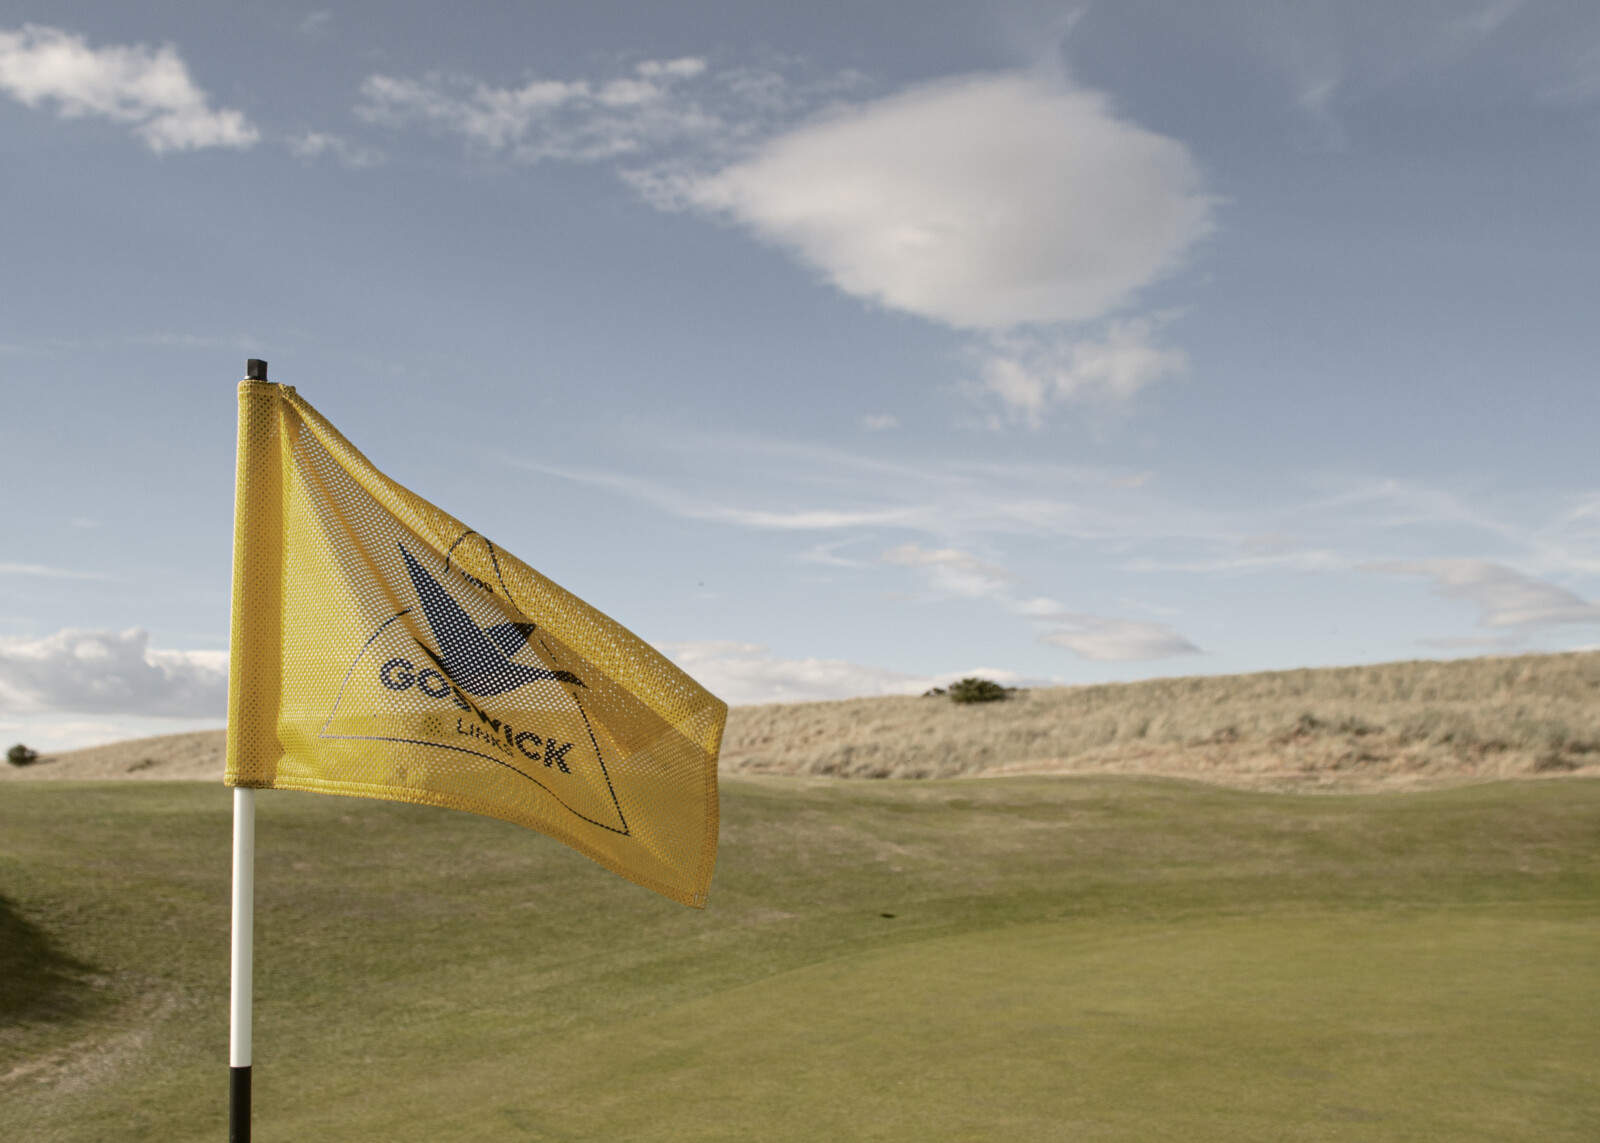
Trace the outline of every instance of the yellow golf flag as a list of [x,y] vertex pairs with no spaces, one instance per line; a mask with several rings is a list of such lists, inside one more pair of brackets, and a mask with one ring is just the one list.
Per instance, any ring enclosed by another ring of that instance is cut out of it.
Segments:
[[231,786],[304,790],[446,806],[513,822],[547,833],[629,880],[686,904],[703,908],[713,871],[718,833],[717,760],[728,708],[638,637],[439,509],[383,475],[290,386],[246,380],[240,390],[226,783]]

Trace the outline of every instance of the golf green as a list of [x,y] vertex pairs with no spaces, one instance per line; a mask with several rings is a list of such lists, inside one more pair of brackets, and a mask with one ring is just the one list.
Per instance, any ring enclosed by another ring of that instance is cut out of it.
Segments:
[[[494,821],[419,807],[292,794],[261,796],[257,893],[256,1128],[257,1140],[1066,1140],[1596,1140],[1600,1127],[1600,782],[1514,782],[1403,796],[1290,798],[1154,780],[1043,778],[917,783],[736,780],[725,782],[723,843],[710,908],[689,911],[621,881],[547,839]],[[228,803],[225,790],[196,784],[35,784],[0,790],[0,1137],[43,1140],[214,1140],[225,1130]]]

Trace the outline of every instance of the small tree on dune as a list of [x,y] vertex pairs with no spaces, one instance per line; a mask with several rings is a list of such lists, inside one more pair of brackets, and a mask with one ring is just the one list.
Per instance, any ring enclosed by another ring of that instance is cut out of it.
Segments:
[[994,681],[978,677],[967,677],[951,684],[947,691],[952,701],[959,703],[969,703],[999,701],[1008,697],[1011,690]]
[[23,744],[19,743],[12,746],[7,752],[7,761],[14,766],[25,766],[37,760],[39,754]]

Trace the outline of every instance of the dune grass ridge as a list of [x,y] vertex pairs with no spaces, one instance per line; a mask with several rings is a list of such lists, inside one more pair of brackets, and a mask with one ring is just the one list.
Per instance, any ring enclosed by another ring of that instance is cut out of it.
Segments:
[[737,708],[730,717],[721,766],[727,772],[878,778],[938,778],[1015,773],[1086,772],[1162,774],[1251,786],[1308,789],[1401,786],[1532,776],[1600,773],[1600,653],[1588,652],[1283,671],[1018,691],[1005,703],[958,705],[936,696],[878,698]]
[[[722,773],[881,779],[910,779],[1076,772],[1180,777],[1247,788],[1332,792],[1432,786],[1508,778],[1600,775],[1600,651],[1161,679],[1130,683],[1008,691],[1004,702],[958,703],[939,695],[735,707],[730,711],[720,765]],[[27,767],[0,766],[0,780],[46,778],[221,779],[224,732],[207,731],[122,742],[42,758]]]

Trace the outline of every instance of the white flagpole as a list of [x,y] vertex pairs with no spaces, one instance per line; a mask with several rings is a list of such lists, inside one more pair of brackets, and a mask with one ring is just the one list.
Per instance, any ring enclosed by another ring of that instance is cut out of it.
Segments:
[[[229,1143],[250,1143],[253,980],[253,898],[255,838],[255,789],[235,786],[233,801],[232,917],[231,933],[229,1039],[230,1084],[229,1089]],[[267,362],[251,358],[247,363],[247,379],[266,381]]]
[[230,1020],[230,1143],[249,1143],[252,1046],[253,895],[255,835],[255,789],[234,787]]

